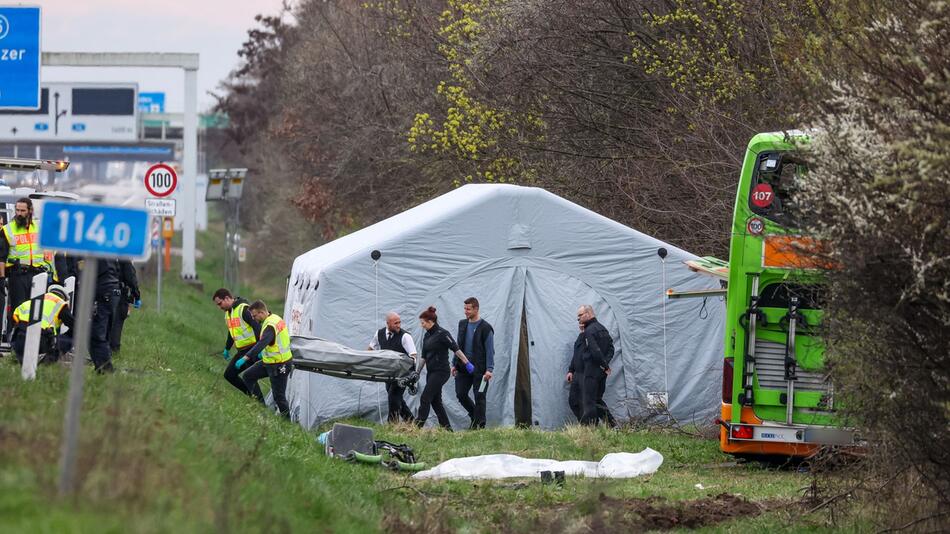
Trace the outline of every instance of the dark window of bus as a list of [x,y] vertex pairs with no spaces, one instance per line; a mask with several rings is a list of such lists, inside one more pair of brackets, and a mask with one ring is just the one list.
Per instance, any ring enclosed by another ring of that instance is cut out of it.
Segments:
[[786,227],[794,226],[795,222],[793,200],[793,195],[796,190],[798,176],[804,172],[805,168],[802,162],[789,153],[776,153],[764,153],[759,156],[750,192],[749,205],[752,211]]
[[823,285],[809,284],[781,283],[774,283],[766,286],[761,292],[758,301],[758,307],[779,308],[788,308],[791,297],[799,297],[799,309],[806,309],[821,310],[824,305],[824,289]]
[[8,110],[0,111],[0,114],[7,115],[49,115],[49,89],[44,87],[41,91],[41,96],[40,109],[36,110]]
[[129,115],[134,115],[135,107],[135,90],[130,88],[74,88],[72,92],[72,115],[114,115],[118,116]]

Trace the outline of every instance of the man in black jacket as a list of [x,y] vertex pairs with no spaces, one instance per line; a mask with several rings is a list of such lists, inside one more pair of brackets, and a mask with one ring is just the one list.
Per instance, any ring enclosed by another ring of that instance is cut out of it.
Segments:
[[[478,300],[473,296],[464,301],[464,313],[466,318],[459,322],[457,342],[462,352],[466,355],[474,368],[467,368],[458,357],[454,358],[451,372],[455,379],[456,396],[471,419],[471,429],[484,428],[486,424],[486,395],[488,384],[492,377],[494,362],[493,329],[491,325],[480,317]],[[470,389],[474,391],[474,404],[469,396]]]
[[131,262],[127,260],[111,260],[116,262],[119,275],[120,289],[121,294],[117,304],[116,314],[113,323],[110,334],[110,346],[113,353],[119,352],[121,348],[121,338],[125,320],[129,317],[129,304],[140,303],[141,298],[137,280],[135,268]]
[[[391,311],[386,316],[386,326],[378,330],[369,344],[369,350],[378,350],[385,349],[403,353],[417,360],[417,351],[412,336],[401,329],[401,318],[397,313]],[[404,398],[405,387],[401,387],[395,379],[386,382],[386,388],[388,400],[388,422],[393,423],[399,422],[400,417],[407,422],[413,422],[413,415]]]
[[583,414],[582,409],[582,400],[581,385],[583,382],[583,353],[586,341],[584,334],[584,323],[579,323],[580,333],[575,341],[572,358],[570,362],[566,379],[569,385],[569,395],[568,400],[570,409],[579,422],[582,418]]
[[597,321],[591,305],[586,304],[579,307],[577,315],[578,322],[584,326],[578,340],[583,340],[583,346],[579,347],[581,351],[581,360],[583,364],[583,380],[581,384],[581,395],[582,415],[579,421],[583,424],[594,425],[601,419],[610,426],[615,426],[616,422],[603,401],[603,396],[606,385],[606,379],[610,371],[609,365],[614,353],[613,341],[609,333],[604,326]]
[[[90,344],[90,354],[98,374],[114,372],[112,362],[109,338],[120,294],[120,275],[117,261],[104,259],[96,261],[97,267],[97,275],[95,291],[95,301],[91,323]],[[92,260],[84,260],[84,268],[88,268],[89,264]],[[78,291],[85,291],[90,289],[81,287]]]

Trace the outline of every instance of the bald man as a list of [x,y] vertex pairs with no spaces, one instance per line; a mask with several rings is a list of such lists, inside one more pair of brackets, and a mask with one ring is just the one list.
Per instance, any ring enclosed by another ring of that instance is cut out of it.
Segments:
[[[379,329],[368,345],[370,350],[391,350],[411,356],[415,361],[417,353],[412,336],[401,329],[401,318],[396,312],[389,312],[386,316],[386,327]],[[398,385],[396,381],[386,381],[386,388],[389,406],[388,419],[393,424],[401,419],[410,423],[413,419],[412,413],[404,399],[405,388]]]

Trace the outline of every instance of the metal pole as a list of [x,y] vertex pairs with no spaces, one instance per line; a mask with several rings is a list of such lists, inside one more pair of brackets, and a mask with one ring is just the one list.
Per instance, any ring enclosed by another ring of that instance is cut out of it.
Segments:
[[183,162],[184,170],[180,196],[181,202],[180,213],[182,217],[182,259],[181,278],[186,279],[197,279],[195,260],[197,183],[197,132],[198,128],[197,107],[197,64],[194,69],[185,68],[185,79],[183,145]]
[[235,287],[240,286],[240,248],[241,244],[240,239],[240,199],[236,199],[234,202],[234,212],[235,210],[234,224],[235,232],[237,237],[235,245],[238,248],[235,252],[234,275],[235,279]]
[[93,298],[96,282],[98,263],[95,258],[87,258],[81,275],[75,324],[74,341],[74,353],[71,364],[70,384],[64,426],[64,437],[61,451],[59,493],[60,497],[70,495],[75,489],[75,467],[77,455],[81,408],[83,396],[84,367],[89,351],[89,344]]
[[163,264],[161,255],[160,251],[160,247],[156,247],[156,255],[157,289],[157,299],[156,303],[157,313],[161,313],[162,297],[162,280]]

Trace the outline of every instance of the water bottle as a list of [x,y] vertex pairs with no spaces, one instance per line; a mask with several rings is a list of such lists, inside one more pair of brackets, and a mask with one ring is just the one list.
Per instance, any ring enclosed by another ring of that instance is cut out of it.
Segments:
[[133,304],[134,308],[138,309],[141,308],[141,299],[136,299]]

